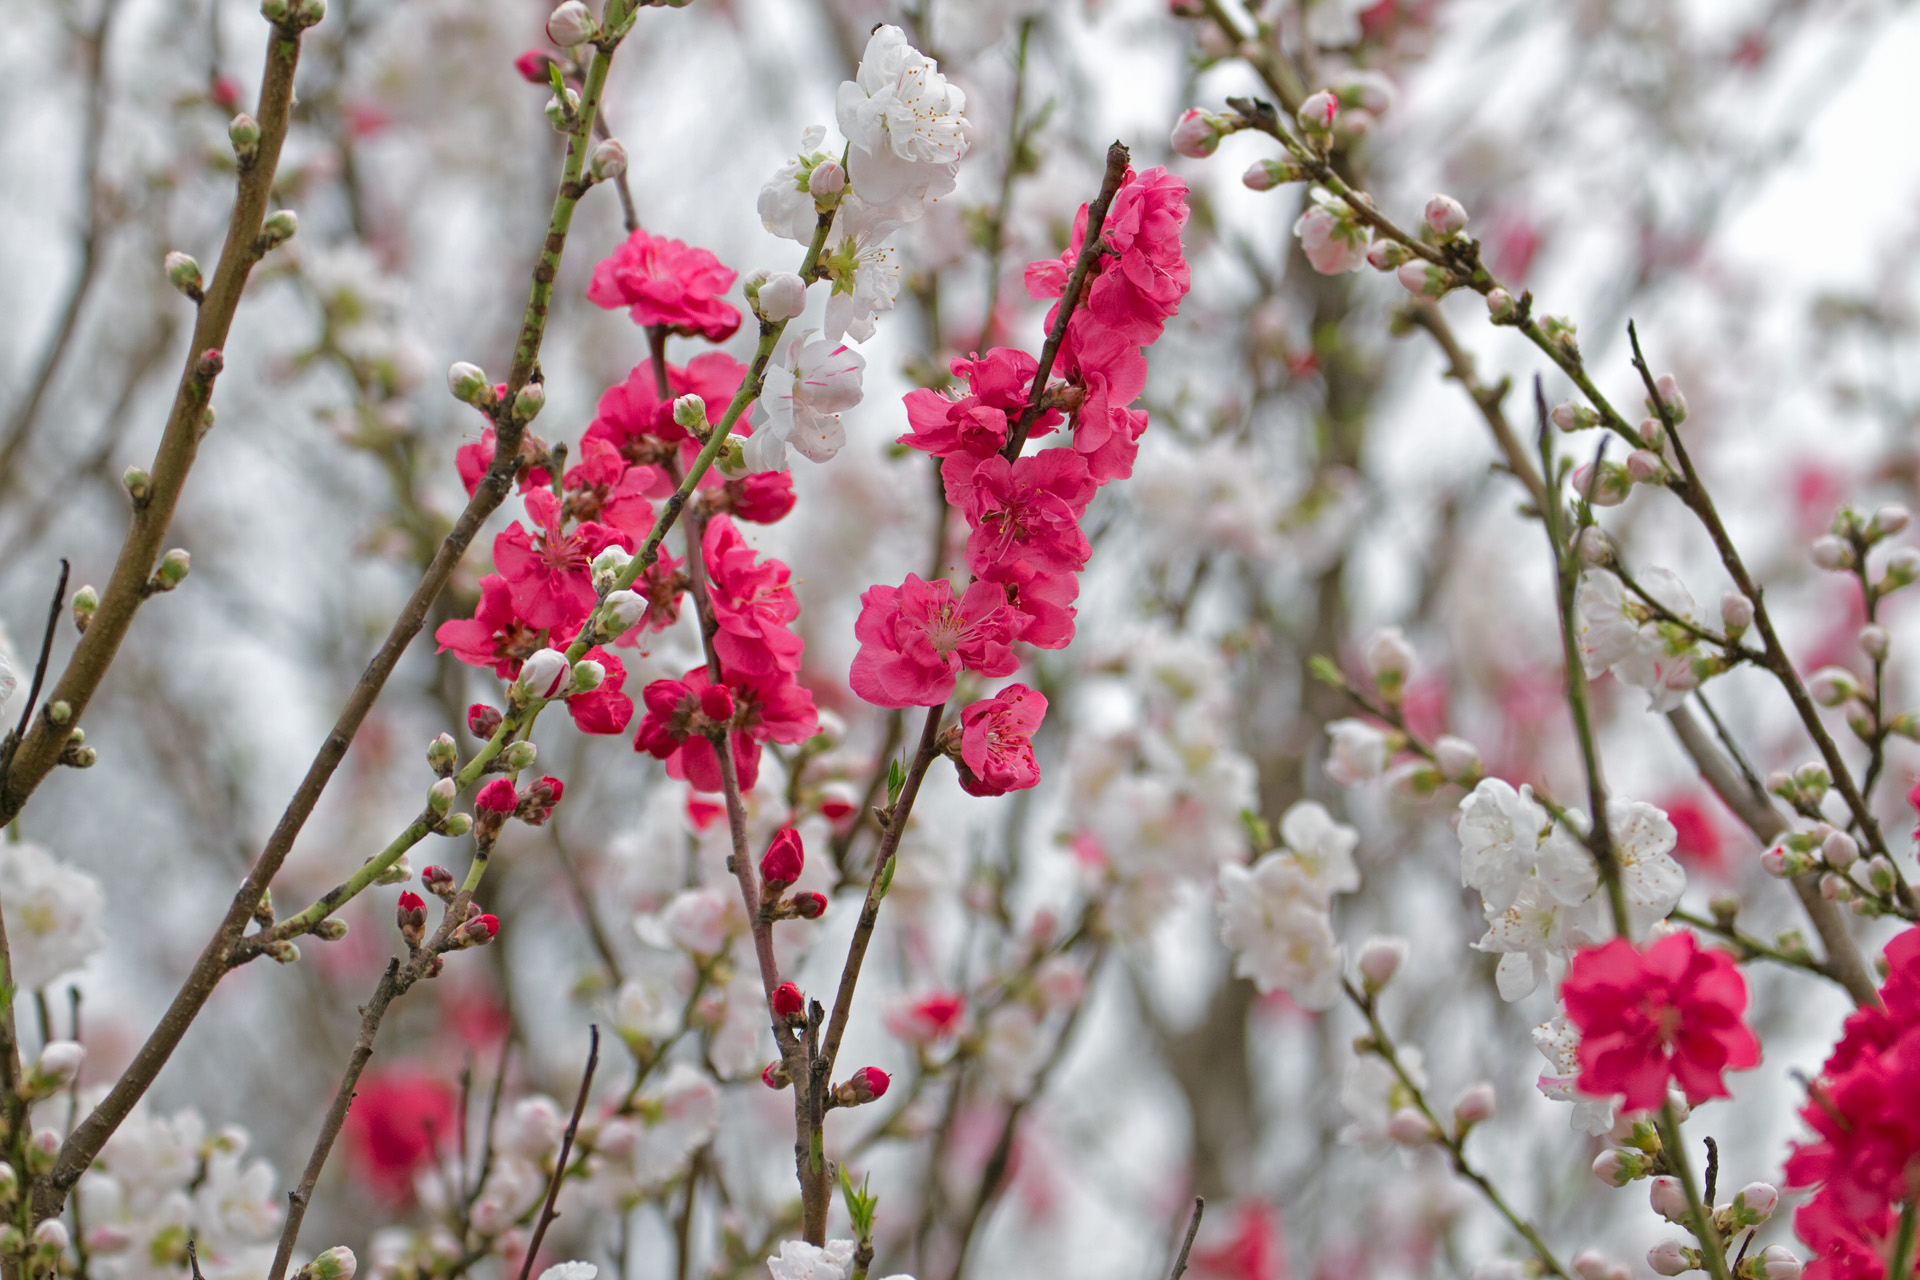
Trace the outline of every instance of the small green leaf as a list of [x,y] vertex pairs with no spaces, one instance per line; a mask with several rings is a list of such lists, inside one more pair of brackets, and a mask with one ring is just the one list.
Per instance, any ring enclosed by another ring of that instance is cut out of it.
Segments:
[[1314,678],[1334,688],[1343,690],[1347,689],[1347,681],[1334,660],[1329,656],[1322,654],[1316,654],[1309,659],[1309,671]]
[[1269,825],[1263,817],[1252,809],[1241,809],[1239,816],[1256,850],[1263,852],[1272,848],[1274,843]]
[[890,806],[896,803],[903,789],[906,777],[906,772],[899,759],[890,761],[887,780],[888,802]]

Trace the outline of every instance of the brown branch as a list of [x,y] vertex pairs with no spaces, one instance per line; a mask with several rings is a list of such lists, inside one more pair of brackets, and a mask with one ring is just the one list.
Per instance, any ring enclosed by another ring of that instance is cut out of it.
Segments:
[[598,1061],[600,1039],[597,1024],[590,1027],[590,1051],[569,1123],[564,1135],[540,1216],[527,1248],[519,1274],[519,1280],[527,1280],[549,1226],[559,1215],[556,1206],[559,1193],[566,1176],[569,1157],[583,1116]]
[[1190,1253],[1198,1231],[1204,1211],[1205,1203],[1204,1198],[1196,1196],[1190,1218],[1182,1245],[1175,1259],[1169,1274],[1169,1280],[1180,1280],[1186,1269]]

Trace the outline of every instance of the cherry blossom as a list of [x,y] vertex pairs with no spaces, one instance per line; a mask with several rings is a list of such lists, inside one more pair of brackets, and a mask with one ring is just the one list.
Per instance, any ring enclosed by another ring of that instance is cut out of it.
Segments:
[[965,95],[939,72],[934,62],[911,47],[899,26],[881,25],[871,35],[853,81],[841,83],[836,101],[836,117],[841,132],[849,142],[848,175],[854,192],[876,205],[895,204],[906,220],[919,216],[920,202],[952,192],[958,162],[967,152],[970,128],[964,117]]
[[0,918],[4,918],[10,962],[9,981],[18,992],[39,991],[61,977],[78,970],[107,944],[101,921],[106,905],[102,885],[93,875],[57,860],[47,848],[31,841],[0,839]]
[[1352,211],[1341,198],[1320,188],[1313,188],[1311,202],[1295,223],[1293,231],[1300,238],[1302,250],[1315,270],[1323,274],[1340,274],[1355,271],[1366,264],[1371,232],[1369,226]]
[[936,705],[950,697],[962,667],[990,677],[1009,675],[1019,666],[1011,647],[1021,625],[999,587],[976,581],[957,599],[947,580],[927,583],[910,573],[899,588],[875,585],[861,595],[862,610],[854,629],[861,646],[851,666],[850,681],[854,692],[872,704],[889,707]]
[[644,327],[662,326],[688,336],[699,336],[714,342],[724,341],[740,327],[741,312],[719,298],[732,287],[738,273],[723,265],[711,252],[637,229],[608,257],[597,265],[587,292],[589,300],[606,309],[626,307],[633,322]]
[[814,330],[806,330],[792,338],[768,367],[760,400],[760,427],[745,446],[747,467],[755,471],[785,470],[788,445],[815,463],[830,461],[845,443],[845,431],[838,415],[860,403],[865,360],[858,352],[813,336]]
[[1031,737],[1038,728],[1048,706],[1045,696],[1017,682],[999,691],[993,698],[973,703],[961,711],[961,785],[970,795],[991,796],[1031,787],[1039,781],[1039,770],[1033,756]]

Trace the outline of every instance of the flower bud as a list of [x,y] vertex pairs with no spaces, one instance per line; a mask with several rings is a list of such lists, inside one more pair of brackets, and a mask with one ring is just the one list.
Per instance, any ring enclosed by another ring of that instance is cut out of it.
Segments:
[[522,423],[529,422],[536,417],[544,407],[546,396],[543,381],[530,381],[516,393],[513,405],[513,413],[516,420]]
[[1811,545],[1810,551],[1814,563],[1820,568],[1832,571],[1843,571],[1851,569],[1854,563],[1852,550],[1845,540],[1835,535],[1830,534],[1817,537]]
[[491,404],[494,398],[492,386],[481,367],[467,362],[457,362],[450,367],[448,374],[448,386],[454,398],[479,408],[484,408]]
[[1867,861],[1866,868],[1869,883],[1875,892],[1883,896],[1891,894],[1896,884],[1895,869],[1889,859],[1884,856],[1877,856]]
[[781,1090],[791,1086],[791,1075],[783,1060],[774,1060],[764,1069],[761,1077],[764,1084],[771,1089]]
[[503,715],[499,710],[483,703],[470,704],[467,715],[467,723],[470,733],[481,740],[490,739],[503,720]]
[[512,781],[506,778],[495,778],[480,789],[475,798],[475,811],[495,814],[503,816],[511,814],[518,805],[519,797]]
[[1857,636],[1857,643],[1863,654],[1877,662],[1885,660],[1889,651],[1890,641],[1889,634],[1885,628],[1877,624],[1869,624],[1862,627]]
[[1599,426],[1601,421],[1599,413],[1589,407],[1568,401],[1554,407],[1550,415],[1551,419],[1556,427],[1563,432],[1569,433]]
[[1767,1182],[1753,1182],[1744,1187],[1736,1194],[1732,1203],[1730,1217],[1736,1228],[1756,1226],[1770,1218],[1778,1204],[1779,1194],[1777,1188]]
[[1603,1254],[1593,1249],[1584,1249],[1574,1255],[1570,1262],[1571,1268],[1579,1280],[1611,1280],[1617,1268],[1626,1273]]
[[1767,1246],[1759,1256],[1759,1267],[1766,1280],[1799,1280],[1804,1264],[1786,1247],[1776,1244]]
[[1878,541],[1903,531],[1911,523],[1911,513],[1903,504],[1886,504],[1875,511],[1866,529],[1866,536],[1869,541]]
[[604,665],[596,660],[584,659],[573,666],[570,693],[588,692],[598,688],[605,681],[606,673]]
[[1845,877],[1831,872],[1820,878],[1818,887],[1822,897],[1829,901],[1850,901],[1854,898],[1853,887]]
[[159,590],[172,590],[185,580],[190,570],[190,554],[183,549],[175,548],[167,551],[163,557],[154,576]]
[[515,811],[520,820],[531,826],[537,827],[545,824],[554,809],[564,796],[565,784],[559,779],[549,776],[543,776],[530,785],[522,795]]
[[57,1039],[46,1044],[27,1074],[20,1091],[31,1101],[49,1097],[64,1089],[75,1080],[86,1057],[85,1047],[74,1041]]
[[1453,1102],[1453,1120],[1458,1132],[1491,1118],[1495,1111],[1496,1097],[1494,1086],[1488,1082],[1480,1082],[1466,1088]]
[[1511,294],[1505,288],[1494,288],[1488,292],[1485,299],[1490,318],[1496,323],[1503,322],[1517,315],[1518,308]]
[[530,49],[515,58],[513,65],[520,76],[530,84],[545,86],[550,84],[550,68],[557,65],[557,60],[544,50]]
[[806,284],[796,273],[781,271],[770,273],[758,288],[758,315],[770,323],[777,323],[799,315],[805,306]]
[[793,827],[782,827],[774,836],[760,863],[761,876],[768,889],[777,892],[795,883],[801,875],[804,865],[804,846],[799,834]]
[[11,1207],[17,1200],[19,1189],[19,1178],[11,1164],[0,1160],[0,1206]]
[[1677,379],[1671,374],[1663,374],[1656,380],[1655,389],[1659,401],[1658,405],[1650,398],[1647,402],[1648,411],[1658,416],[1661,406],[1666,409],[1668,418],[1677,425],[1687,418],[1687,403],[1678,386]]
[[1401,1145],[1411,1147],[1423,1145],[1433,1140],[1436,1135],[1433,1126],[1424,1114],[1414,1107],[1401,1107],[1391,1115],[1387,1128],[1387,1136],[1393,1141]]
[[472,819],[464,813],[449,814],[440,827],[440,834],[452,838],[458,838],[464,836],[472,830]]
[[267,249],[275,248],[291,239],[297,232],[298,220],[296,212],[289,209],[280,209],[267,216],[263,222],[261,235]]
[[1190,158],[1204,158],[1214,154],[1229,122],[1223,118],[1197,108],[1192,108],[1182,114],[1171,132],[1171,147],[1177,154]]
[[1690,1212],[1685,1192],[1678,1178],[1662,1174],[1651,1179],[1649,1190],[1651,1206],[1655,1212],[1669,1221],[1678,1224],[1686,1221]]
[[1651,1249],[1647,1256],[1649,1266],[1658,1275],[1670,1277],[1679,1275],[1698,1266],[1699,1256],[1698,1251],[1689,1249],[1677,1237],[1663,1240]]
[[1920,580],[1920,548],[1903,547],[1896,550],[1889,556],[1880,585],[1883,591],[1898,589]]
[[787,982],[778,987],[771,998],[770,1004],[774,1015],[782,1020],[791,1022],[804,1016],[805,1004],[805,996],[795,983]]
[[533,743],[526,741],[514,741],[505,747],[500,756],[501,764],[508,772],[517,773],[531,767],[537,756],[537,751]]
[[92,585],[84,585],[74,594],[72,602],[72,618],[77,631],[84,634],[98,608],[100,596]]
[[64,1252],[70,1243],[69,1234],[63,1222],[57,1218],[47,1218],[38,1223],[33,1230],[31,1238],[35,1251],[49,1258]]
[[609,590],[625,572],[632,562],[633,555],[617,544],[611,544],[594,557],[589,566],[595,591]]
[[456,745],[452,737],[444,732],[430,742],[426,754],[427,761],[435,773],[444,779],[448,777],[457,763],[458,754]]
[[499,922],[495,916],[490,914],[481,914],[466,921],[461,927],[458,935],[463,945],[468,946],[484,945],[497,936],[499,929]]
[[428,865],[421,873],[422,886],[444,901],[451,901],[456,894],[457,888],[454,876],[448,869],[437,865]]
[[427,803],[428,810],[437,816],[449,813],[456,793],[456,784],[452,777],[443,777],[430,787]]
[[1754,608],[1751,600],[1738,591],[1727,591],[1720,601],[1720,611],[1723,624],[1730,636],[1735,637],[1751,625],[1754,617]]
[[43,1176],[50,1171],[62,1145],[62,1139],[59,1132],[51,1128],[44,1127],[33,1132],[27,1144],[25,1166],[30,1178]]
[[258,123],[248,114],[242,113],[234,116],[230,122],[228,132],[237,160],[244,164],[250,161],[256,153],[260,134]]
[[1395,270],[1413,258],[1413,252],[1400,242],[1376,235],[1367,252],[1367,262],[1375,269],[1383,272]]
[[1414,654],[1402,631],[1396,627],[1387,627],[1377,631],[1369,641],[1363,657],[1366,668],[1376,685],[1392,698],[1403,685],[1412,665]]
[[1581,560],[1588,564],[1603,565],[1611,561],[1612,557],[1611,545],[1604,531],[1596,525],[1589,525],[1581,530],[1575,542],[1575,549]]
[[1447,268],[1415,257],[1398,266],[1396,273],[1397,279],[1408,292],[1418,297],[1437,299],[1445,295],[1456,283],[1452,273]]
[[703,437],[707,434],[709,427],[703,398],[696,394],[687,394],[673,400],[672,412],[675,423],[692,434]]
[[411,891],[400,893],[396,907],[396,924],[403,937],[414,947],[420,946],[424,939],[428,915],[424,899]]
[[344,921],[334,916],[319,921],[313,928],[313,935],[321,941],[333,942],[344,939],[349,931],[349,925]]
[[789,902],[789,906],[795,916],[804,919],[816,919],[823,915],[829,900],[823,895],[816,892],[803,892],[793,895]]
[[551,699],[558,695],[567,682],[571,668],[564,653],[552,648],[543,648],[526,659],[514,686],[523,696]]
[[163,266],[170,284],[185,296],[197,300],[202,294],[203,279],[200,267],[196,260],[185,252],[173,251],[165,256]]
[[1826,707],[1837,707],[1858,695],[1861,690],[1858,681],[1851,671],[1838,667],[1828,667],[1815,672],[1808,680],[1808,694],[1819,704]]
[[710,685],[701,691],[700,704],[702,714],[717,724],[724,724],[730,722],[735,712],[735,701],[730,689],[724,685]]
[[1368,940],[1361,948],[1356,963],[1362,978],[1364,991],[1372,995],[1385,988],[1403,965],[1409,953],[1409,944],[1399,937],[1376,937]]
[[836,161],[826,160],[814,166],[809,176],[808,189],[818,203],[830,208],[837,205],[847,186],[846,170]]
[[357,1269],[357,1259],[351,1250],[344,1246],[335,1246],[318,1255],[311,1264],[301,1269],[301,1274],[313,1280],[353,1280]]
[[859,1069],[846,1081],[837,1086],[834,1091],[834,1099],[839,1106],[856,1106],[883,1097],[890,1084],[890,1077],[877,1067],[870,1066]]
[[1435,236],[1442,239],[1449,238],[1461,232],[1468,223],[1468,214],[1462,205],[1452,197],[1438,193],[1427,202],[1423,214],[1426,227]]
[[624,144],[617,139],[608,138],[600,141],[589,155],[589,172],[594,181],[610,181],[623,175],[628,168],[629,158]]
[[1324,90],[1308,96],[1302,103],[1296,117],[1301,127],[1310,134],[1324,134],[1330,131],[1339,108],[1339,100],[1333,92]]
[[566,0],[553,10],[546,24],[547,35],[554,44],[562,48],[572,48],[593,39],[598,31],[598,25],[587,6],[579,0]]
[[567,132],[570,128],[573,120],[577,118],[580,101],[578,92],[570,88],[565,88],[562,92],[554,94],[547,103],[544,110],[551,126],[558,131]]
[[1306,180],[1310,175],[1296,164],[1274,160],[1262,160],[1254,162],[1243,174],[1242,181],[1244,186],[1253,191],[1266,191],[1282,185]]
[[1637,1178],[1644,1176],[1647,1170],[1647,1160],[1645,1154],[1635,1149],[1622,1147],[1605,1150],[1595,1160],[1592,1166],[1594,1174],[1603,1182],[1615,1187],[1623,1187]]
[[1572,473],[1571,482],[1575,493],[1595,507],[1610,507],[1620,504],[1631,492],[1632,480],[1624,465],[1609,461],[1601,461],[1596,472],[1594,463],[1583,464]]
[[1839,871],[1844,871],[1856,861],[1859,855],[1859,848],[1855,839],[1845,832],[1836,829],[1827,836],[1821,847],[1823,856],[1829,866]]
[[649,604],[646,598],[631,590],[618,590],[608,594],[604,602],[611,627],[616,634],[622,634],[639,624],[646,614]]
[[1627,473],[1637,483],[1653,483],[1662,479],[1666,471],[1665,463],[1658,454],[1646,449],[1636,449],[1629,453],[1626,462]]

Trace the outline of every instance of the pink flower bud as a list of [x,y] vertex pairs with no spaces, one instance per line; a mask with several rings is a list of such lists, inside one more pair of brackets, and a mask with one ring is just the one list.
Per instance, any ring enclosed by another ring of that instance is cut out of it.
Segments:
[[1453,1117],[1456,1127],[1462,1129],[1489,1119],[1495,1113],[1496,1097],[1494,1086],[1488,1082],[1480,1082],[1466,1088],[1455,1100],[1453,1106]]
[[793,827],[783,827],[775,835],[760,864],[762,877],[768,889],[777,891],[797,882],[804,867],[804,847],[798,832]]
[[504,717],[500,711],[484,703],[475,703],[468,708],[467,723],[470,733],[481,739],[490,739]]
[[1652,1179],[1649,1186],[1650,1205],[1656,1213],[1673,1223],[1683,1223],[1689,1215],[1689,1207],[1685,1193],[1678,1179],[1672,1176],[1662,1175]]
[[700,698],[701,711],[707,718],[719,724],[725,724],[731,720],[735,711],[735,703],[731,690],[723,685],[709,685],[701,691]]
[[1462,205],[1452,197],[1438,193],[1428,201],[1424,210],[1424,220],[1428,229],[1435,235],[1442,238],[1448,238],[1461,232],[1468,223],[1468,214]]
[[[1671,374],[1663,374],[1656,380],[1655,389],[1661,405],[1666,408],[1668,416],[1676,425],[1687,418],[1687,403],[1678,386],[1677,379]],[[1657,413],[1657,407],[1649,401],[1649,410]]]
[[496,778],[485,785],[477,794],[474,802],[477,810],[504,816],[512,813],[517,806],[519,798],[512,781],[506,778]]
[[1596,507],[1610,507],[1622,503],[1631,491],[1631,479],[1623,465],[1602,461],[1596,475],[1594,463],[1583,464],[1572,473],[1571,481],[1574,492]]
[[829,902],[824,895],[816,892],[803,892],[794,895],[790,900],[791,909],[796,916],[805,919],[817,919],[823,914]]
[[1603,530],[1596,525],[1589,525],[1581,530],[1576,542],[1576,550],[1582,560],[1590,564],[1606,564],[1612,559],[1611,545]]
[[858,795],[852,785],[843,781],[826,783],[821,789],[818,805],[819,813],[829,822],[837,825],[854,816],[858,810]]
[[1182,113],[1171,134],[1172,149],[1178,154],[1191,158],[1204,158],[1213,154],[1217,149],[1222,135],[1214,115],[1194,107]]
[[810,193],[818,199],[830,199],[839,197],[845,190],[847,183],[846,171],[834,160],[826,160],[815,166],[810,174],[808,188]]
[[775,323],[795,317],[805,308],[806,283],[796,273],[781,271],[770,273],[758,287],[759,313],[767,321]]
[[1402,264],[1396,271],[1397,279],[1408,292],[1418,297],[1437,299],[1443,296],[1454,284],[1453,276],[1447,269],[1423,259],[1415,258]]
[[513,65],[520,76],[529,83],[543,86],[550,85],[549,69],[556,64],[556,59],[544,50],[530,49],[515,58]]
[[805,996],[795,983],[787,982],[777,988],[771,998],[771,1007],[775,1016],[785,1021],[791,1021],[803,1015],[805,1007]]
[[1395,1142],[1408,1147],[1423,1145],[1433,1140],[1435,1136],[1433,1127],[1424,1114],[1411,1106],[1398,1109],[1390,1117],[1387,1128],[1388,1137]]
[[597,30],[597,24],[582,0],[566,0],[552,11],[546,25],[546,32],[553,43],[562,48],[571,48],[592,39]]
[[545,824],[551,815],[553,809],[564,796],[565,786],[561,780],[544,775],[531,785],[522,795],[516,810],[517,816],[528,825],[537,827]]
[[1411,251],[1397,241],[1376,237],[1369,246],[1366,257],[1368,264],[1378,271],[1393,271],[1408,261],[1413,256]]
[[1568,401],[1555,406],[1551,412],[1550,417],[1556,427],[1563,432],[1569,433],[1598,426],[1600,422],[1599,414],[1594,409]]
[[564,686],[571,673],[571,667],[564,653],[552,648],[544,648],[531,655],[524,663],[516,683],[518,687],[530,696],[549,699],[555,697]]
[[1760,1224],[1770,1218],[1778,1204],[1779,1193],[1776,1187],[1766,1182],[1753,1182],[1744,1187],[1735,1196],[1732,1207],[1734,1220],[1741,1226],[1752,1226]]
[[449,870],[437,865],[429,865],[420,873],[423,886],[431,893],[445,901],[450,901],[455,894],[455,878]]
[[69,1234],[63,1222],[56,1218],[47,1218],[38,1223],[34,1228],[31,1239],[36,1251],[51,1255],[64,1252],[70,1243]]
[[481,914],[466,921],[461,930],[462,939],[469,945],[483,945],[489,942],[499,933],[499,922],[493,914]]
[[1408,943],[1399,937],[1377,937],[1368,940],[1362,947],[1357,958],[1357,966],[1367,992],[1376,992],[1384,988],[1392,979],[1406,960],[1409,950]]
[[1665,464],[1658,454],[1646,449],[1636,449],[1629,453],[1626,463],[1627,474],[1637,483],[1651,483],[1660,479],[1665,473]]
[[1304,100],[1297,113],[1297,118],[1302,128],[1311,133],[1324,133],[1330,131],[1339,107],[1339,100],[1333,92],[1324,90],[1313,94]]
[[890,1085],[890,1077],[877,1067],[868,1066],[858,1070],[847,1080],[836,1087],[833,1095],[839,1106],[857,1106],[883,1097]]
[[1786,876],[1788,872],[1787,852],[1782,848],[1775,845],[1763,853],[1759,860],[1763,870],[1769,875],[1777,878]]
[[418,895],[409,891],[399,895],[396,910],[397,927],[405,939],[417,947],[422,942],[427,921],[427,910],[424,900]]
[[1694,1268],[1694,1263],[1687,1258],[1688,1251],[1680,1239],[1668,1238],[1653,1247],[1647,1255],[1649,1265],[1658,1275],[1670,1277],[1679,1275]]
[[1606,1280],[1612,1271],[1614,1264],[1597,1250],[1584,1249],[1573,1256],[1570,1266],[1580,1280]]
[[1490,318],[1497,322],[1506,320],[1517,314],[1517,306],[1511,294],[1505,288],[1494,288],[1488,292],[1485,299]]
[[1760,1255],[1760,1266],[1766,1280],[1799,1280],[1804,1264],[1787,1248],[1778,1244],[1767,1246]]
[[1753,623],[1754,611],[1752,601],[1738,591],[1728,591],[1723,596],[1720,603],[1721,618],[1725,627],[1732,631],[1743,631]]
[[761,1079],[770,1089],[779,1090],[789,1087],[791,1083],[791,1075],[783,1060],[774,1060],[763,1071]]
[[1858,859],[1859,847],[1855,839],[1844,831],[1834,830],[1822,843],[1822,854],[1829,865],[1838,871],[1844,871]]
[[1592,1169],[1597,1178],[1610,1186],[1624,1187],[1641,1172],[1641,1158],[1638,1152],[1622,1148],[1609,1148],[1601,1153],[1593,1162]]

